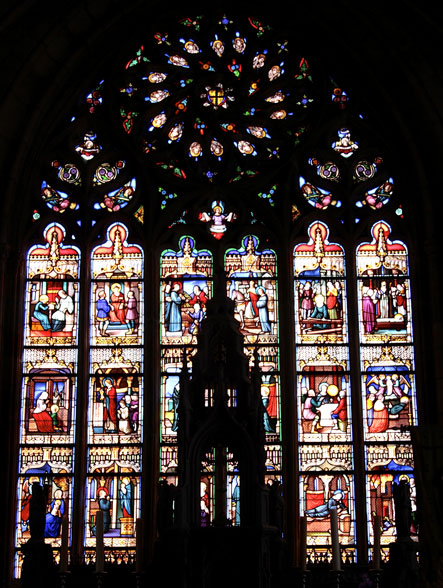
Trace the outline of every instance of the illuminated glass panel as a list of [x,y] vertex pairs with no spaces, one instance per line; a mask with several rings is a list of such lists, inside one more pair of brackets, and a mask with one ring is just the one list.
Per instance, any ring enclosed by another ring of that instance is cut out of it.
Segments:
[[85,515],[85,561],[93,561],[95,557],[96,513],[103,511],[105,561],[123,560],[132,561],[135,555],[135,538],[136,518],[140,516],[141,464],[143,433],[143,400],[144,284],[143,280],[144,264],[143,252],[140,246],[128,242],[128,230],[122,223],[114,223],[108,228],[106,241],[92,249],[91,261],[90,340],[90,369],[87,436],[88,444],[88,464],[87,497]]
[[[277,345],[278,339],[277,279],[277,264],[275,252],[268,248],[260,250],[258,238],[250,234],[242,240],[242,246],[238,249],[228,249],[225,255],[225,267],[227,282],[227,295],[235,304],[234,315],[239,324],[240,331],[243,335],[246,346],[261,346]],[[275,359],[268,364],[272,369],[276,370]]]
[[205,250],[197,251],[194,246],[194,238],[185,236],[180,239],[180,251],[167,250],[161,254],[161,288],[162,292],[161,313],[161,342],[165,345],[187,345],[196,343],[196,338],[200,330],[201,323],[205,316],[207,300],[212,296],[212,257],[209,251]]
[[394,496],[393,498],[394,485],[404,480],[409,484],[412,514],[412,518],[410,531],[412,536],[417,535],[416,500],[416,491],[413,467],[413,450],[411,445],[404,444],[371,445],[366,448],[366,455],[368,472],[367,479],[367,509],[371,523],[368,528],[370,543],[374,541],[374,532],[375,516],[380,516],[381,526],[380,542],[382,546],[388,546],[396,537]]
[[241,522],[240,489],[240,474],[238,462],[228,448],[217,446],[206,453],[201,463],[200,484],[200,527],[214,526],[240,526]]
[[402,441],[410,439],[409,428],[417,422],[415,400],[415,377],[412,371],[413,367],[412,348],[403,346],[382,346],[376,345],[369,348],[362,348],[361,352],[363,368],[362,387],[364,402],[364,422],[365,440],[370,441]]
[[307,518],[307,534],[308,556],[313,562],[321,554],[327,553],[330,560],[332,555],[330,509],[337,509],[339,539],[342,550],[342,555],[348,553],[353,554],[355,542],[355,510],[353,489],[354,485],[353,476],[346,473],[320,472],[318,473],[307,473],[300,476],[300,514]]
[[[104,533],[105,561],[111,561],[129,559],[134,560],[136,542],[135,538],[136,530],[136,519],[140,517],[140,468],[134,466],[139,457],[139,452],[133,448],[132,452],[124,451],[117,447],[108,446],[101,456],[94,456],[90,469],[93,474],[87,481],[87,498],[86,505],[85,550],[89,557],[95,557],[96,515],[98,511],[103,511]],[[115,456],[122,458],[117,466]],[[97,457],[101,464],[96,467]],[[88,547],[94,550],[89,552]]]
[[394,494],[395,486],[404,480],[409,484],[412,512],[411,536],[416,538],[417,534],[414,465],[410,428],[417,425],[417,415],[410,290],[407,249],[403,242],[391,240],[391,227],[384,221],[379,221],[371,227],[371,241],[358,245],[357,254],[360,348],[362,388],[363,426],[365,444],[367,479],[367,502],[368,518],[371,522],[368,527],[369,544],[373,544],[375,516],[381,516],[381,545],[386,547],[396,536]]
[[391,228],[386,222],[380,221],[372,226],[372,241],[360,245],[357,250],[357,268],[359,280],[359,292],[360,337],[361,343],[412,342],[412,324],[407,252],[405,245],[398,241],[390,241]]
[[[275,37],[267,35],[267,28],[250,19],[242,19],[237,22],[224,19],[212,24],[203,17],[198,23],[190,21],[187,27],[154,34],[144,47],[149,59],[140,54],[131,61],[120,81],[120,97],[118,109],[125,130],[160,169],[170,173],[176,178],[184,179],[193,175],[202,181],[212,182],[222,178],[232,181],[255,178],[260,175],[262,167],[277,159],[286,158],[291,152],[292,144],[306,129],[313,101],[312,80],[306,59],[302,58],[295,76],[289,58],[286,40],[277,41]],[[263,47],[263,35],[268,36]]]
[[312,561],[331,559],[330,511],[335,507],[338,511],[339,534],[343,557],[354,558],[355,544],[354,479],[354,463],[352,441],[351,391],[346,298],[345,254],[342,246],[329,242],[329,229],[323,222],[315,221],[308,228],[308,242],[297,244],[294,250],[294,289],[296,341],[297,403],[300,479],[302,503],[300,514],[306,516],[308,553]]
[[[64,514],[71,525],[72,498],[72,478],[74,467],[75,415],[77,368],[78,309],[80,253],[76,246],[65,245],[65,230],[61,225],[54,223],[44,229],[45,243],[32,246],[27,252],[26,273],[26,289],[24,319],[24,346],[22,366],[23,377],[21,394],[20,443],[17,522],[15,540],[18,549],[30,539],[29,512],[33,482],[38,483],[45,488],[47,504],[44,535],[47,543],[55,548],[55,558],[59,558],[59,549],[61,545],[61,521]],[[15,566],[16,577],[20,575],[22,555],[17,551]]]
[[197,339],[206,314],[206,304],[212,296],[212,277],[213,267],[212,254],[206,249],[198,250],[193,237],[185,235],[179,239],[177,251],[170,249],[163,251],[160,262],[161,287],[160,330],[162,379],[161,384],[161,441],[160,476],[176,484],[177,464],[177,448],[178,406],[180,398],[180,385],[179,376],[183,369],[192,370],[192,358],[196,350]]
[[347,323],[345,297],[345,280],[344,253],[342,247],[328,241],[329,230],[325,224],[317,221],[311,224],[308,230],[309,243],[297,245],[295,249],[294,267],[296,280],[295,285],[296,310],[295,314],[296,324],[296,336],[299,343],[326,341],[336,343],[347,341]]
[[[247,235],[242,239],[241,247],[228,249],[225,254],[225,264],[227,295],[234,303],[234,316],[239,324],[239,329],[244,339],[244,351],[248,358],[251,368],[257,360],[261,373],[261,393],[264,410],[264,423],[266,444],[280,444],[281,438],[279,353],[277,285],[277,260],[275,252],[269,248],[261,246],[258,238],[254,235]],[[266,462],[266,479],[279,474],[281,465],[281,457],[274,445],[273,451],[269,450]]]
[[[18,548],[30,539],[30,504],[34,483],[41,485],[46,496],[46,508],[44,532],[45,542],[54,548],[54,557],[55,561],[59,560],[60,554],[62,518],[67,516],[69,536],[71,531],[73,476],[73,449],[69,447],[61,447],[40,446],[31,448],[22,448],[20,452],[20,471],[18,483],[18,502],[16,540]],[[16,560],[16,575],[20,574],[23,555],[17,551]]]

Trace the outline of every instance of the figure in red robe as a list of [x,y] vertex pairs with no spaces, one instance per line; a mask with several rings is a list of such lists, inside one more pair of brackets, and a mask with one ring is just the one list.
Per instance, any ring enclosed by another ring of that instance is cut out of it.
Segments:
[[121,291],[121,285],[117,283],[111,287],[112,293],[110,297],[111,309],[109,313],[109,318],[111,322],[117,322],[121,324],[125,324],[126,320],[125,303],[125,299],[123,294]]
[[116,432],[118,427],[117,408],[117,395],[113,379],[111,378],[104,378],[103,383],[105,400],[104,413],[104,418],[105,428],[110,432]]

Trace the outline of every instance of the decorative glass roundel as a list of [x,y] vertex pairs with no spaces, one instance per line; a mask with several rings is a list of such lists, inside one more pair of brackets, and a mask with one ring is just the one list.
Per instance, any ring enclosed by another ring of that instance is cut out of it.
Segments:
[[276,41],[269,28],[251,17],[239,23],[222,16],[213,26],[203,17],[179,21],[174,31],[154,33],[150,46],[141,46],[126,66],[124,78],[120,82],[120,117],[125,132],[133,137],[146,155],[161,169],[183,179],[191,176],[209,181],[233,181],[257,176],[259,172],[284,161],[305,129],[314,98],[308,63],[303,57],[291,55],[286,40]]

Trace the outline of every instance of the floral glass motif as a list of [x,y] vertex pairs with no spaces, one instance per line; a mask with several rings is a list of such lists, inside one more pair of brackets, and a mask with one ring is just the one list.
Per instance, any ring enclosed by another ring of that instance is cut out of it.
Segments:
[[309,159],[309,163],[315,167],[318,175],[324,179],[331,180],[337,182],[340,178],[340,169],[338,165],[334,162],[330,161],[326,161],[325,163],[321,163],[318,159],[314,157]]
[[80,171],[75,164],[70,163],[63,165],[57,161],[53,161],[51,165],[58,170],[58,178],[64,182],[75,185],[81,185],[81,180]]
[[[276,42],[275,38],[265,39],[269,29],[252,23],[251,19],[236,23],[228,19],[206,32],[206,18],[198,22],[184,25],[186,30],[171,31],[155,34],[149,54],[155,66],[145,61],[133,60],[122,82],[120,109],[128,132],[136,136],[144,151],[163,169],[171,171],[182,166],[178,162],[188,159],[187,172],[209,181],[215,178],[231,179],[235,177],[252,178],[259,172],[259,166],[277,157],[290,155],[289,146],[302,127],[313,99],[311,90],[312,78],[305,58],[296,66],[301,74],[291,78],[286,69],[288,54],[286,42]],[[258,52],[249,48],[258,39],[268,47]],[[144,114],[136,117],[132,116],[134,112]],[[233,162],[237,168],[235,172],[231,169]]]
[[93,178],[93,185],[98,185],[105,184],[112,181],[116,179],[120,172],[125,166],[125,161],[117,161],[114,165],[106,162],[101,163],[96,169]]
[[353,179],[361,182],[366,181],[373,178],[378,171],[378,167],[382,162],[382,157],[376,157],[373,162],[362,160],[356,164],[354,170]]

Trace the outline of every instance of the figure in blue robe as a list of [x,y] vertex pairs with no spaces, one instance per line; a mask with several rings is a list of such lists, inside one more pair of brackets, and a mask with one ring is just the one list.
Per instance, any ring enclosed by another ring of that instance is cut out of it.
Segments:
[[[315,318],[323,320],[329,318],[327,307],[325,302],[324,295],[319,294],[314,297],[315,306],[309,318]],[[327,323],[316,323],[312,325],[316,329],[322,329],[329,328],[330,325]]]
[[41,295],[37,303],[34,308],[33,317],[39,321],[41,325],[43,330],[50,330],[51,326],[49,318],[49,312],[48,297],[45,295]]
[[259,297],[256,303],[258,309],[261,328],[264,333],[271,332],[271,325],[269,321],[269,317],[267,305],[268,303],[268,297],[265,290],[263,286],[258,286],[256,290]]
[[307,515],[314,518],[324,518],[329,516],[330,511],[339,508],[346,509],[346,506],[343,501],[344,495],[343,491],[339,490],[336,490],[328,501],[323,504],[311,509],[306,510],[305,513]]
[[51,538],[55,538],[60,536],[60,532],[61,528],[62,520],[65,510],[65,503],[62,494],[61,490],[56,490],[54,497],[51,503],[49,512],[45,515],[45,524],[44,537]]
[[180,294],[180,284],[175,283],[171,292],[170,293],[170,297],[169,310],[166,325],[166,330],[172,332],[182,332],[182,322],[181,311],[182,297]]

